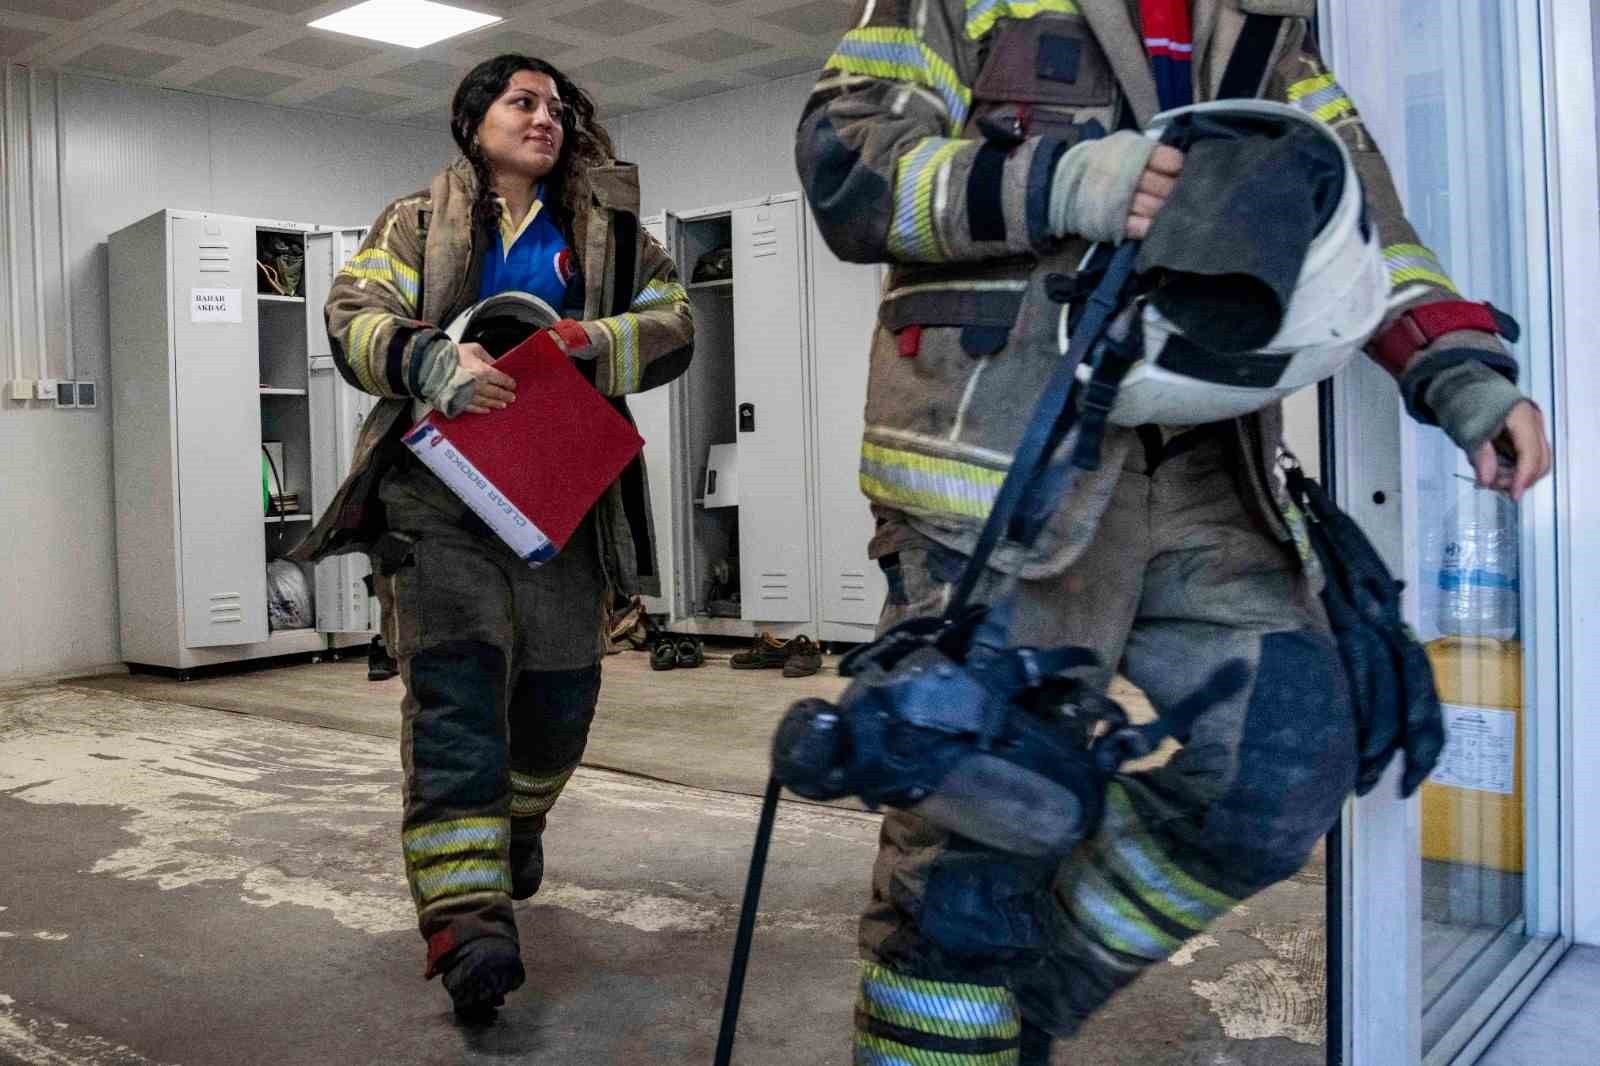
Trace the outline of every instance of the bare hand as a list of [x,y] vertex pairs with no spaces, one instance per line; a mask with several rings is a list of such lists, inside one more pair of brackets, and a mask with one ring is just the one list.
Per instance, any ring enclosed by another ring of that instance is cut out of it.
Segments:
[[1153,220],[1167,202],[1182,171],[1184,157],[1182,152],[1170,146],[1162,145],[1156,147],[1140,177],[1125,228],[1126,237],[1140,241],[1148,235]]
[[469,342],[457,345],[459,365],[471,373],[475,381],[470,401],[464,409],[464,413],[485,413],[507,407],[515,398],[516,381],[505,373],[494,368],[489,353],[479,344]]
[[1552,449],[1545,431],[1542,413],[1531,401],[1523,400],[1512,408],[1500,430],[1477,449],[1472,458],[1479,487],[1506,493],[1514,501],[1519,501],[1526,490],[1549,473],[1552,463]]

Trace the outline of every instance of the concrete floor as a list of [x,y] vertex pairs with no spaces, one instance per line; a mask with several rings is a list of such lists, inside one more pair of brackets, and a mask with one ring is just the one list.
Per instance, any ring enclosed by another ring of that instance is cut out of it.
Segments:
[[[550,823],[546,887],[517,909],[529,979],[490,1029],[456,1027],[442,989],[420,979],[422,956],[397,848],[399,791],[394,683],[369,685],[359,664],[322,664],[180,685],[128,678],[0,691],[0,819],[12,861],[0,865],[0,1062],[69,1066],[168,1064],[418,1063],[641,1064],[709,1063],[754,822],[771,724],[792,697],[835,690],[839,679],[736,674],[715,662],[702,671],[652,675],[642,655],[612,657],[592,756],[628,774],[586,767],[574,779]],[[1055,1061],[1062,1066],[1312,1066],[1323,1061],[1322,883],[1316,866],[1241,908],[1112,1003]],[[787,802],[780,813],[735,1060],[750,1066],[843,1064],[854,989],[854,926],[875,844],[875,814]]]

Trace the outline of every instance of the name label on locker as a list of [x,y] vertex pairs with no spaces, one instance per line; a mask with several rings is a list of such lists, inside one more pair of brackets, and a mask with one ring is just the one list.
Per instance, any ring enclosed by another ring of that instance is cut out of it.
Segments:
[[202,324],[221,323],[242,323],[241,289],[224,289],[196,288],[191,290],[190,310],[192,323]]

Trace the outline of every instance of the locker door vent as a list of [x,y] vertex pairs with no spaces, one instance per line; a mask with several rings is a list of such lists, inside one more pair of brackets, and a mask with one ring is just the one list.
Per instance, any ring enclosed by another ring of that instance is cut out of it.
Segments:
[[848,602],[865,602],[867,598],[866,572],[859,570],[847,570],[841,572],[838,579],[839,599]]
[[786,570],[777,572],[763,572],[760,576],[760,596],[762,600],[791,600],[791,575]]
[[219,593],[211,595],[209,613],[211,623],[215,624],[243,622],[242,598],[240,593]]
[[752,226],[751,235],[751,241],[754,258],[760,258],[776,256],[782,248],[775,223],[763,223]]
[[198,270],[203,273],[229,273],[233,268],[231,245],[229,241],[201,241],[198,246]]

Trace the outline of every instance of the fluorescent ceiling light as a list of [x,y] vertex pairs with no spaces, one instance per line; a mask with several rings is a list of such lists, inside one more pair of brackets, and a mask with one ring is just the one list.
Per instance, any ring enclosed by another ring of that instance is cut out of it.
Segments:
[[412,48],[418,48],[502,21],[501,17],[468,10],[426,0],[367,0],[347,9],[308,23],[310,27]]

